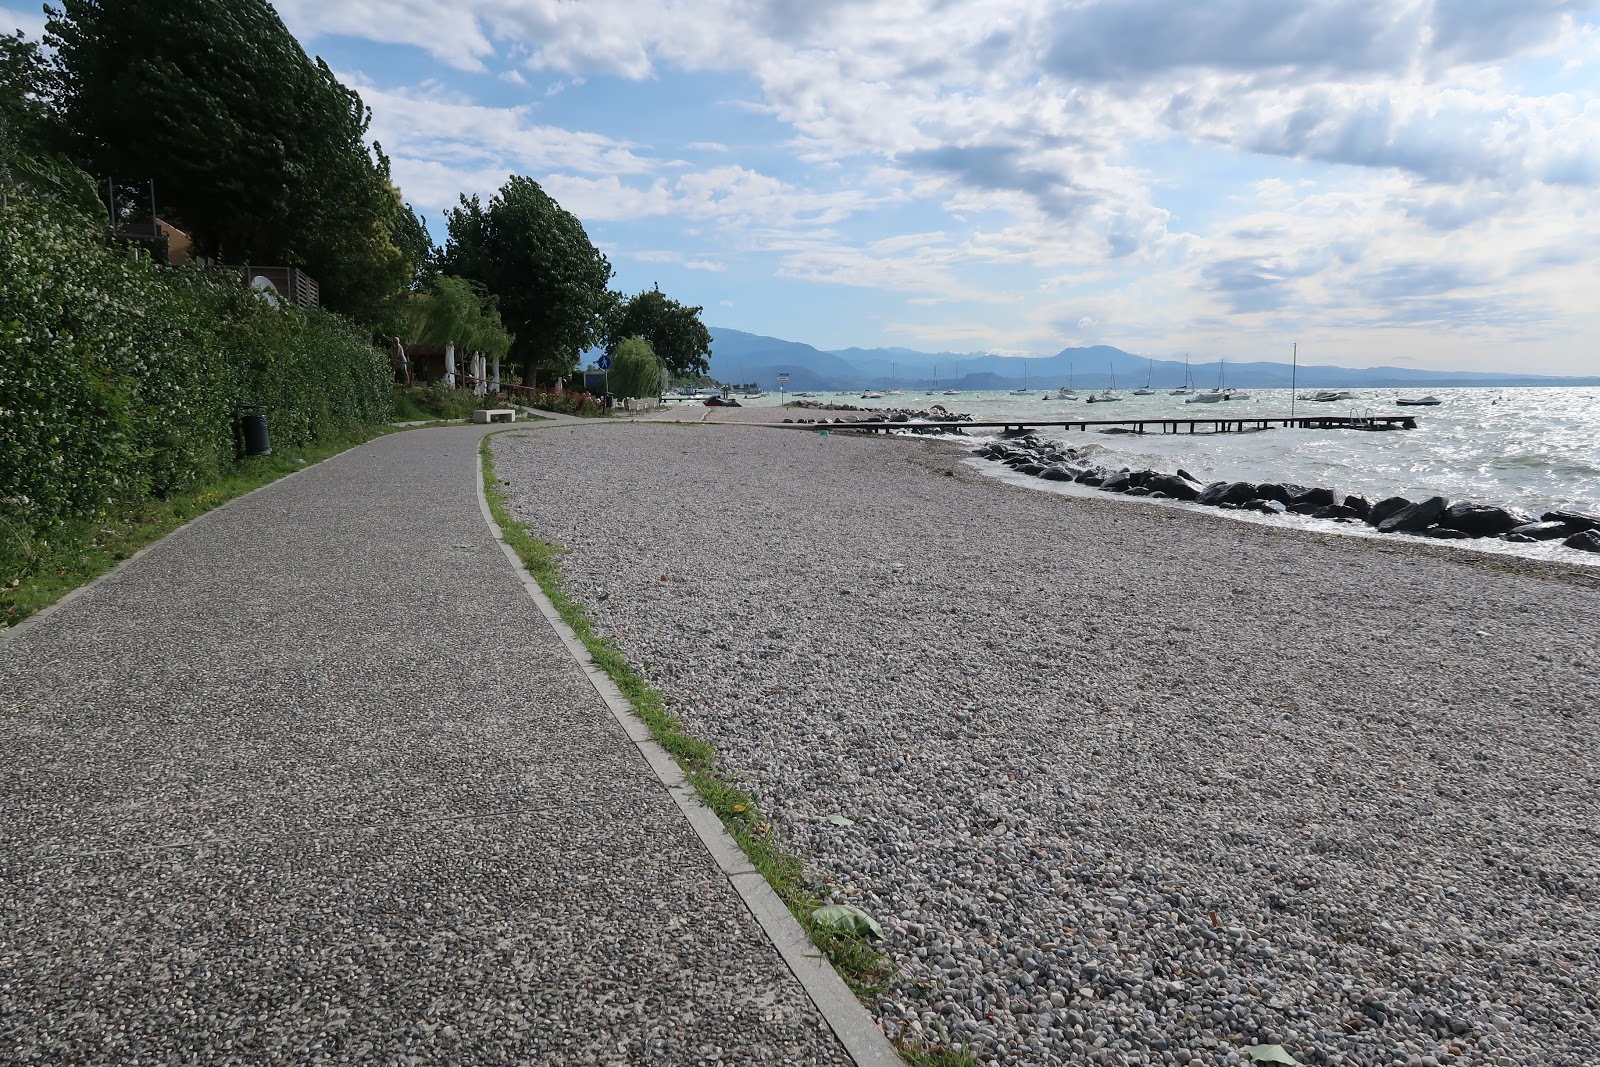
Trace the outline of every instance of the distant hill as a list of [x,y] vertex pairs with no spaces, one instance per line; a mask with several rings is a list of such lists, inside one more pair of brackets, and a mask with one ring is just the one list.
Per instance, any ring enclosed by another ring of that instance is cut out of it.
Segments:
[[[1105,345],[1065,349],[1051,356],[1019,357],[979,353],[928,353],[902,348],[820,350],[806,344],[712,326],[711,375],[721,381],[758,383],[765,389],[776,389],[778,373],[789,373],[789,392],[855,390],[866,387],[920,389],[955,387],[970,390],[1028,388],[1051,389],[1070,383],[1081,390],[1115,386],[1128,389],[1149,384],[1161,390],[1185,384],[1185,366],[1182,361],[1154,360]],[[1467,386],[1600,386],[1600,377],[1565,377],[1476,372],[1431,371],[1397,367],[1350,368],[1322,365],[1300,365],[1297,380],[1299,388],[1413,388]],[[1272,362],[1221,363],[1193,363],[1187,370],[1193,386],[1210,389],[1222,379],[1229,386],[1261,388],[1290,387],[1292,365]]]

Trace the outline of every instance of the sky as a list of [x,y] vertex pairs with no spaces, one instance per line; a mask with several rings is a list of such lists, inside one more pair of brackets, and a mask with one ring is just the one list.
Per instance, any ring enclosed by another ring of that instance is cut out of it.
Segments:
[[[706,323],[838,349],[851,346],[1038,355],[1100,342],[1160,358],[1287,360],[1294,341],[1307,363],[1600,374],[1600,0],[424,0],[277,0],[289,30],[363,95],[401,190],[443,240],[442,213],[464,193],[489,199],[511,173],[528,175],[581,220],[629,293],[657,284],[673,299],[703,306]],[[16,0],[0,0],[0,21],[38,35],[44,17]]]

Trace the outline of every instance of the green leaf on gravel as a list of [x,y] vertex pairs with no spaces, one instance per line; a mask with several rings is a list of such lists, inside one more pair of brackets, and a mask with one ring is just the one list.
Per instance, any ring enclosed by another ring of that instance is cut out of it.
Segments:
[[846,827],[855,825],[855,821],[838,813],[827,816],[826,821],[835,826]]
[[1274,1063],[1292,1065],[1298,1065],[1298,1061],[1284,1049],[1282,1045],[1274,1044],[1270,1045],[1259,1044],[1245,1047],[1243,1050],[1254,1063]]
[[812,911],[812,918],[820,925],[835,932],[859,936],[882,939],[883,933],[880,924],[868,914],[853,905],[825,905]]

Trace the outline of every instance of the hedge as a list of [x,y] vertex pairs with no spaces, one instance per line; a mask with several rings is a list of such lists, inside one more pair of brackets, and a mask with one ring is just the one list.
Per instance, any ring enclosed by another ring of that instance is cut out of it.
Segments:
[[[93,516],[116,500],[164,495],[214,477],[235,461],[234,412],[240,404],[266,404],[274,443],[300,444],[389,418],[389,363],[355,324],[332,313],[275,308],[229,273],[135,262],[127,248],[105,240],[96,224],[56,207],[19,196],[0,208],[0,515],[7,520],[0,541],[37,536],[58,524]],[[0,559],[14,556],[15,544],[0,544]]]

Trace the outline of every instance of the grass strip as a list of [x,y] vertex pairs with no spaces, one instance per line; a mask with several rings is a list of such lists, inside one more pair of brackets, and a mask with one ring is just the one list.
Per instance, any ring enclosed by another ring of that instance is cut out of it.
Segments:
[[[564,548],[534,536],[512,516],[497,477],[490,449],[491,433],[479,443],[486,501],[502,535],[601,670],[613,681],[659,744],[674,758],[702,801],[716,813],[725,828],[856,995],[864,999],[882,995],[895,971],[894,964],[862,938],[842,934],[819,925],[811,916],[821,901],[798,856],[784,850],[769,820],[762,815],[751,794],[724,780],[716,766],[716,752],[710,745],[685,733],[681,722],[669,713],[665,696],[632,667],[612,641],[598,633],[584,609],[571,597],[558,564]],[[977,1067],[978,1061],[966,1049],[902,1041],[897,1046],[903,1059],[917,1067]]]
[[218,478],[161,499],[154,498],[114,503],[93,518],[67,523],[43,537],[31,537],[0,516],[0,537],[11,541],[0,551],[7,573],[0,580],[0,631],[19,622],[103,574],[134,553],[196,517],[235,498],[390,431],[384,427],[367,427],[302,446],[278,450],[268,457],[245,457]]

